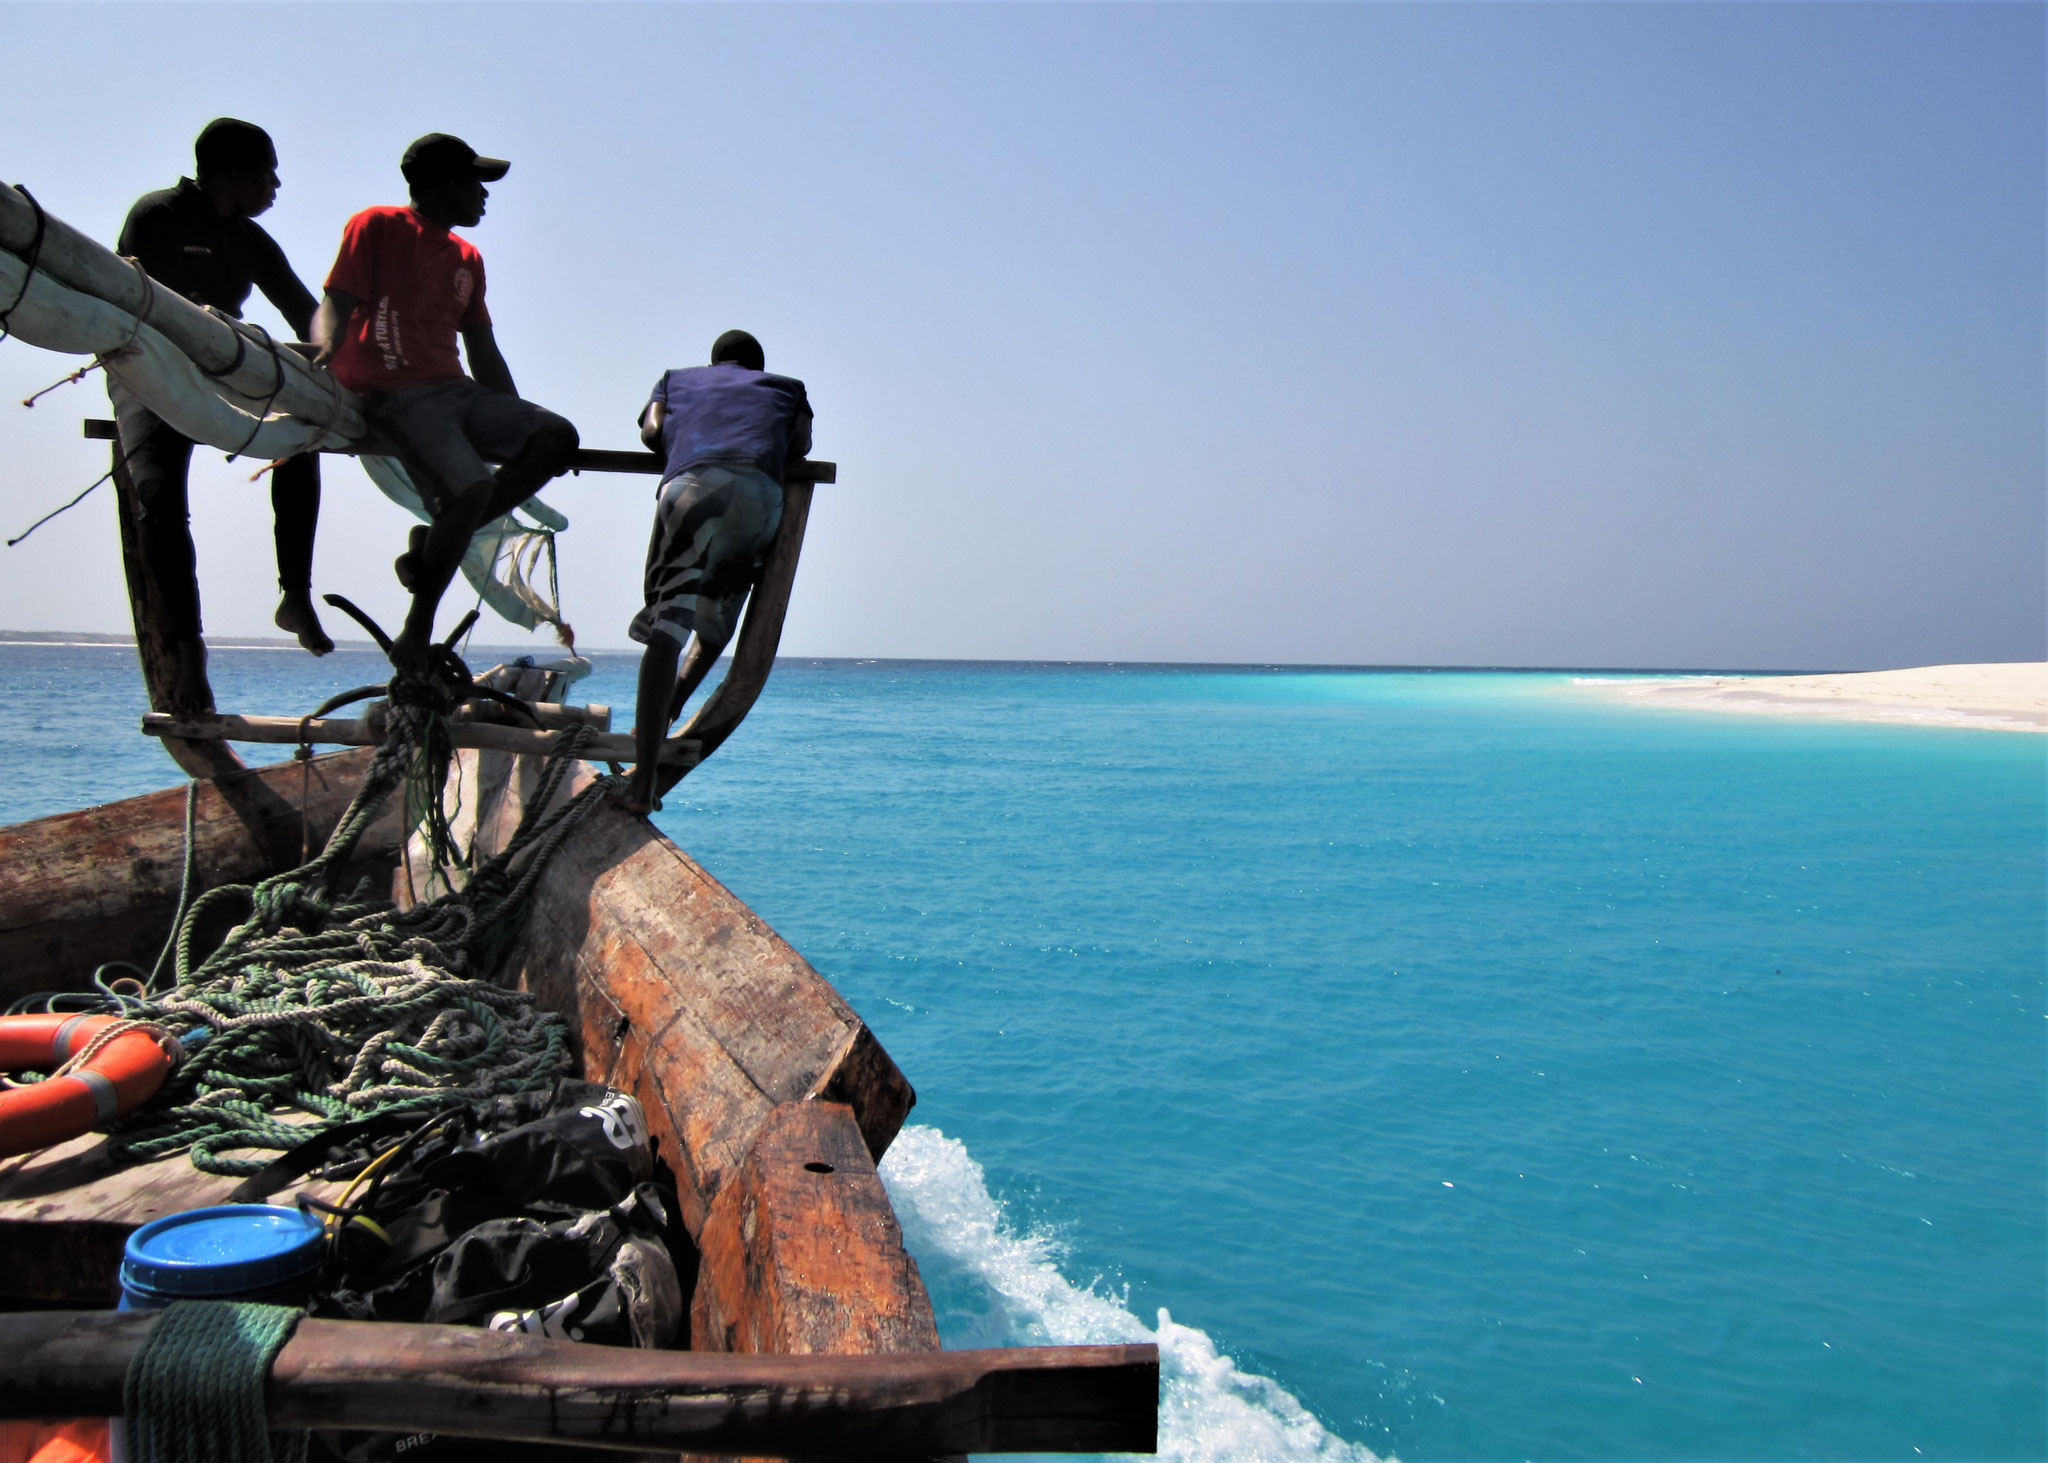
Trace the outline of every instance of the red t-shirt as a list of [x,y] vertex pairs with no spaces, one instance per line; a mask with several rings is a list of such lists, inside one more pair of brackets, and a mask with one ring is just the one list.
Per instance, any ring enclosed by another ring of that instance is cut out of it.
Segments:
[[482,258],[472,244],[406,206],[383,206],[360,211],[346,223],[340,250],[324,285],[362,301],[332,362],[333,374],[354,391],[388,391],[452,379],[464,375],[457,349],[458,331],[489,323]]

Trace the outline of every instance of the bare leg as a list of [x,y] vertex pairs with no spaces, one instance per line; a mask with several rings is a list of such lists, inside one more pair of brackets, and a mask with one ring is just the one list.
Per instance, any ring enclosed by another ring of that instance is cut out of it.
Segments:
[[571,456],[579,446],[579,437],[573,425],[562,421],[537,429],[517,454],[499,468],[494,476],[491,500],[482,521],[486,522],[508,513],[565,470]]
[[[413,601],[400,633],[395,639],[390,657],[395,668],[403,672],[419,672],[426,668],[438,605],[490,503],[493,484],[488,477],[468,486],[450,500],[421,538],[417,528],[412,533],[413,546],[399,562],[402,583],[409,577]],[[403,568],[410,562],[410,576]]]
[[402,586],[410,592],[414,589],[418,555],[424,550],[429,530],[428,524],[414,525],[408,532],[408,549],[394,561],[394,572]]
[[700,630],[693,635],[688,653],[683,661],[681,671],[675,683],[668,708],[668,721],[671,725],[680,715],[691,694],[699,687],[725,648],[726,641],[708,642]]
[[302,647],[317,657],[331,652],[335,646],[324,630],[311,597],[311,572],[321,495],[317,454],[302,454],[282,461],[272,473],[271,486],[276,554],[282,598],[273,620],[277,627],[295,635]]
[[612,794],[615,800],[628,811],[643,817],[657,807],[658,754],[670,720],[666,712],[682,646],[665,634],[653,636],[643,655],[639,671],[634,734],[636,762],[626,790]]
[[423,541],[415,528],[407,552],[393,565],[401,581],[414,594],[413,603],[390,655],[394,666],[403,671],[423,670],[439,603],[478,527],[525,501],[546,482],[564,470],[580,439],[573,425],[559,419],[535,431],[518,453],[491,477],[481,479],[458,492],[428,528]]

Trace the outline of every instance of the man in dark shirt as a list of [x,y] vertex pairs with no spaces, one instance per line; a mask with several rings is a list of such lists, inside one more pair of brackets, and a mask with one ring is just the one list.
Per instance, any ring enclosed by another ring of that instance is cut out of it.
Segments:
[[[197,178],[144,196],[131,208],[118,241],[119,252],[138,260],[156,284],[238,319],[252,287],[258,287],[301,339],[307,335],[317,303],[274,241],[253,219],[271,207],[279,187],[274,146],[261,127],[231,118],[219,118],[204,127],[194,145]],[[109,382],[128,473],[135,489],[143,554],[157,583],[179,651],[173,711],[189,714],[211,710],[188,501],[188,470],[194,442],[171,428],[117,383]],[[317,656],[333,649],[311,600],[311,567],[320,496],[317,453],[287,458],[272,474],[275,545],[282,599],[274,621]]]
[[[726,331],[713,345],[710,366],[670,370],[656,384],[639,422],[644,443],[666,457],[644,577],[645,604],[627,632],[645,648],[637,685],[635,772],[618,799],[631,812],[645,814],[655,807],[658,747],[685,703],[726,647],[781,522],[784,479],[790,462],[800,462],[810,449],[812,414],[802,381],[767,373],[762,347],[750,333]],[[683,647],[695,635],[687,661],[677,670]]]

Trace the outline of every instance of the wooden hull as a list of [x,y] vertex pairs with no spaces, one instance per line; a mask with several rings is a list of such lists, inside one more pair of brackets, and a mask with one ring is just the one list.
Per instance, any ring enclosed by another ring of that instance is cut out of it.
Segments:
[[[684,1222],[702,1255],[677,1257],[699,1275],[694,1349],[842,1353],[936,1349],[932,1309],[874,1168],[916,1099],[909,1084],[852,1008],[787,942],[653,826],[604,804],[555,853],[501,976],[568,1020],[585,1076],[636,1094],[677,1177]],[[100,962],[123,959],[150,969],[172,921],[184,867],[186,790],[175,789],[0,830],[0,989],[8,1000],[30,991],[85,988]],[[120,1245],[148,1218],[222,1199],[235,1182],[196,1173],[182,1156],[115,1171],[96,1136],[0,1165],[0,1305],[108,1305],[116,1294]],[[346,806],[370,754],[358,750],[198,783],[194,813],[194,890],[253,878],[298,863],[303,845],[317,848]],[[538,759],[464,751],[451,777],[460,782],[461,831],[491,851],[508,839],[540,777]],[[422,890],[424,870],[387,820],[364,841],[359,866],[392,880],[401,901]],[[579,765],[557,795],[574,796],[592,777]]]

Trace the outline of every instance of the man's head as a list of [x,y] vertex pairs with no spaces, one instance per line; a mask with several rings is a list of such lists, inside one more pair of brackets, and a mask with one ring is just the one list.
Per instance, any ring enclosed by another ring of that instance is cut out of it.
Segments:
[[276,171],[277,157],[270,137],[264,129],[246,121],[224,117],[209,122],[198,135],[194,147],[196,182],[209,194],[223,214],[230,217],[253,217],[267,211],[274,202],[280,184]]
[[749,333],[742,330],[728,330],[720,335],[712,345],[710,364],[733,363],[754,371],[765,370],[765,359],[761,344]]
[[425,215],[446,226],[472,226],[482,219],[488,194],[483,184],[503,178],[511,165],[506,160],[479,156],[465,141],[445,133],[429,133],[410,144],[401,159],[401,170],[409,185],[413,203]]

